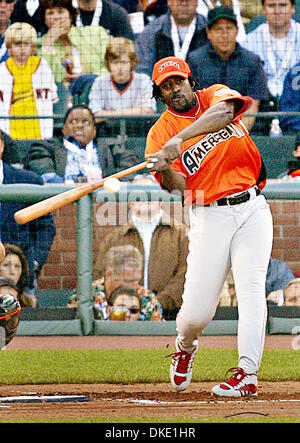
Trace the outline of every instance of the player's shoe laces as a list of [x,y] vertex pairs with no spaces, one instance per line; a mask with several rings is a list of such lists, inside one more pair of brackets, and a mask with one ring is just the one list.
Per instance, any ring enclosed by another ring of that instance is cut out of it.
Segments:
[[234,375],[225,382],[215,386],[212,388],[212,392],[218,396],[235,397],[256,396],[258,391],[257,382],[257,376],[255,373],[249,374],[245,372],[242,368],[231,368],[226,372],[234,372]]
[[175,353],[171,354],[172,358],[172,362],[170,368],[170,379],[173,386],[177,391],[182,391],[186,389],[189,385],[191,381],[192,377],[192,371],[194,359],[197,351],[197,345],[193,351],[189,353],[185,351],[181,348],[180,343],[176,337],[175,346]]

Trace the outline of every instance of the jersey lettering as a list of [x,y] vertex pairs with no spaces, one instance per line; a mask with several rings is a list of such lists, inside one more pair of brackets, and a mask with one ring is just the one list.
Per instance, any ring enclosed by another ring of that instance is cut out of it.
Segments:
[[218,144],[227,140],[232,137],[242,138],[245,134],[242,129],[238,126],[232,123],[231,123],[219,131],[212,133],[207,134],[206,136],[183,152],[181,157],[182,163],[185,168],[190,175],[194,175],[200,168],[203,160],[210,151],[215,148]]
[[220,89],[215,92],[215,96],[232,95],[239,96],[241,95],[238,91],[227,88],[222,88],[224,89]]

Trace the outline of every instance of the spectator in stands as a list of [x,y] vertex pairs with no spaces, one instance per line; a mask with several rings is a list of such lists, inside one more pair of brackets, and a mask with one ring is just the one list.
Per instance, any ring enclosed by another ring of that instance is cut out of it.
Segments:
[[[174,319],[181,304],[186,268],[186,260],[188,248],[187,226],[177,223],[163,210],[162,202],[154,201],[145,201],[129,202],[129,220],[127,224],[116,227],[100,242],[94,269],[96,277],[103,275],[103,257],[110,248],[117,245],[131,245],[137,247],[143,255],[143,276],[140,283],[146,288],[154,292],[163,308],[165,319]],[[154,185],[152,178],[133,179],[134,184],[147,186]]]
[[76,27],[99,25],[106,29],[111,36],[128,38],[133,40],[134,38],[132,29],[128,17],[127,11],[112,1],[108,0],[77,0],[78,8],[78,13],[76,21]]
[[[38,276],[42,268],[47,261],[49,252],[53,242],[56,231],[52,215],[46,215],[23,225],[17,224],[14,218],[14,213],[29,205],[21,203],[9,202],[1,202],[1,221],[0,225],[2,242],[17,245],[24,253],[28,262],[29,270],[29,282],[25,292],[28,296],[34,296],[37,285]],[[31,172],[21,169],[13,167],[1,160],[4,149],[3,133],[0,130],[0,183],[7,184],[25,184],[42,185],[43,181],[41,177]]]
[[[53,103],[58,101],[57,89],[52,72],[46,60],[34,55],[37,43],[37,35],[35,29],[29,24],[16,22],[7,29],[5,36],[5,43],[8,49],[10,57],[7,61],[0,64],[0,114],[10,116],[48,116],[52,114],[53,110]],[[14,139],[38,139],[51,138],[53,135],[53,119],[40,119],[36,118],[27,120],[17,119],[0,119],[0,128]]]
[[[207,34],[209,43],[197,49],[190,54],[188,61],[193,76],[199,85],[199,89],[206,88],[214,84],[224,84],[246,96],[251,96],[254,100],[254,105],[248,112],[258,113],[260,101],[268,99],[268,90],[262,62],[258,56],[242,47],[236,40],[238,32],[237,19],[232,8],[222,6],[210,10],[208,14]],[[250,132],[256,117],[249,117],[245,116],[243,120]]]
[[[122,245],[113,247],[107,250],[103,258],[103,278],[93,281],[94,313],[96,319],[109,320],[109,303],[113,303],[111,297],[113,293],[117,288],[125,286],[133,289],[140,298],[141,302],[140,304],[141,308],[139,319],[142,320],[162,319],[162,309],[154,293],[141,286],[139,282],[141,281],[143,266],[143,258],[138,248],[131,245]],[[77,307],[77,296],[76,292],[71,297],[69,307]]]
[[11,24],[11,20],[10,20],[14,10],[15,6],[15,0],[3,0],[0,4],[0,63],[8,59],[9,56],[5,42],[5,33],[7,29],[10,25]]
[[300,176],[300,134],[296,139],[295,144],[295,148],[293,152],[294,160],[289,160],[287,166],[287,170],[277,177],[281,179],[286,178],[295,178]]
[[[300,112],[300,60],[289,72],[288,72],[284,82],[283,92],[280,99],[280,111],[285,112]],[[300,132],[300,116],[289,116],[285,117],[280,117],[280,125],[282,130],[284,134],[292,134]]]
[[[295,278],[295,275],[291,269],[287,265],[284,261],[271,257],[269,262],[266,279],[266,294],[267,302],[274,304],[282,305],[284,300],[283,292],[289,282]],[[236,296],[232,271],[230,271],[228,275],[226,280],[229,286],[229,290],[232,300],[232,305],[236,305]]]
[[139,0],[142,4],[144,12],[145,19],[147,24],[148,23],[150,22],[154,19],[162,15],[167,13],[168,9],[168,0]]
[[247,31],[247,25],[250,23],[251,19],[252,19],[262,14],[263,14],[263,10],[261,0],[250,0],[252,1],[246,0],[239,0],[239,4],[240,6],[242,19]]
[[290,281],[284,290],[284,305],[287,306],[295,306],[300,307],[300,278],[296,278],[296,279]]
[[155,321],[159,321],[163,320],[162,309],[155,296],[151,297],[142,295],[140,289],[134,289],[130,287],[120,286],[111,293],[108,302],[109,320],[128,321],[146,320]]
[[18,300],[18,292],[17,288],[12,280],[5,278],[0,278],[0,349],[2,349],[8,344],[9,344],[16,334],[19,323],[19,319],[21,308],[20,304]]
[[262,0],[264,14],[267,22],[262,24],[248,34],[243,44],[247,49],[257,54],[263,61],[270,93],[277,102],[282,94],[284,81],[289,69],[293,67],[300,58],[300,23],[295,22],[292,18],[295,11],[295,0]]
[[14,10],[11,17],[11,23],[18,22],[25,22],[31,24],[36,30],[39,36],[44,30],[40,5],[40,0],[16,0]]
[[65,82],[67,84],[73,81],[85,73],[91,73],[97,75],[101,75],[107,71],[104,65],[104,54],[109,38],[107,31],[101,26],[93,26],[75,27],[77,12],[73,7],[71,0],[41,0],[41,9],[47,29],[47,32],[40,38],[38,52],[41,56],[47,60],[54,74],[56,82],[60,83]]
[[136,115],[154,114],[156,111],[156,104],[155,100],[151,98],[152,94],[152,82],[146,74],[134,72],[138,64],[134,43],[130,40],[121,37],[111,39],[108,44],[104,58],[109,74],[97,77],[90,91],[89,98],[89,105],[96,118],[107,116]]
[[103,149],[101,145],[101,141],[96,139],[96,127],[94,115],[89,108],[83,105],[79,105],[68,109],[64,119],[63,129],[62,130],[64,135],[63,144],[52,147],[47,143],[33,143],[32,146],[24,160],[24,168],[42,174],[43,179],[47,182],[71,182],[92,181],[105,177],[132,166],[138,163],[138,158],[134,151],[118,145],[111,145]]
[[[73,2],[74,6],[78,11],[79,14],[76,21],[76,26],[92,26],[99,25],[107,30],[108,33],[112,36],[122,36],[133,39],[133,34],[126,11],[114,2],[110,0],[78,0]],[[37,31],[39,35],[43,35],[46,31],[42,4],[42,0],[31,1],[33,0],[17,0],[14,13],[12,17],[13,21],[21,21],[30,23]],[[59,5],[61,4],[61,0],[53,0],[53,4]]]
[[203,16],[207,17],[210,10],[221,6],[226,7],[231,7],[235,13],[238,31],[236,39],[240,43],[242,43],[246,35],[243,22],[241,15],[241,11],[240,4],[239,0],[198,0],[198,5],[197,12]]
[[4,260],[0,264],[0,277],[11,279],[14,283],[18,290],[18,298],[22,306],[29,306],[36,307],[37,301],[35,296],[26,296],[26,288],[28,287],[29,279],[29,272],[28,263],[24,253],[18,246],[11,244],[4,244],[6,255]]
[[122,286],[115,289],[111,294],[108,300],[108,305],[109,319],[117,321],[135,321],[139,320],[139,316],[141,311],[141,301],[139,296],[135,289],[130,287]]
[[114,1],[112,2],[117,4],[126,10],[128,14],[134,13],[140,10],[140,6],[141,2],[140,0],[112,0]]
[[123,7],[129,14],[141,11],[143,11],[146,19],[151,21],[154,18],[166,13],[168,8],[167,0],[113,0],[113,1]]
[[268,268],[266,280],[266,293],[267,301],[275,302],[277,304],[282,305],[284,300],[283,292],[289,282],[295,278],[294,274],[284,261],[271,257]]
[[137,55],[140,62],[137,71],[147,74],[151,79],[154,64],[160,59],[165,57],[174,55],[183,59],[187,58],[189,53],[207,42],[205,31],[206,21],[202,15],[196,13],[197,5],[197,0],[168,0],[169,11],[165,14],[155,19],[145,27],[144,31],[138,35],[136,41]]
[[[251,19],[249,23],[247,19],[246,32],[249,33],[255,29],[260,25],[266,22],[266,18],[263,13],[263,9],[262,0],[251,0],[248,7],[246,4],[250,0],[239,0],[243,9],[247,15]],[[300,0],[295,0],[295,13],[293,17],[298,23],[300,20]]]

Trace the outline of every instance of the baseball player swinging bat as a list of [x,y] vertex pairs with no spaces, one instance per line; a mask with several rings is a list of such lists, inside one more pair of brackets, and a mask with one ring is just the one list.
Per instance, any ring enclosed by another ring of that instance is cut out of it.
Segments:
[[98,181],[80,186],[49,198],[27,207],[15,213],[14,218],[18,224],[24,224],[47,214],[76,201],[82,197],[102,187],[108,179],[114,178],[121,179],[146,167],[147,163],[146,161],[114,174]]

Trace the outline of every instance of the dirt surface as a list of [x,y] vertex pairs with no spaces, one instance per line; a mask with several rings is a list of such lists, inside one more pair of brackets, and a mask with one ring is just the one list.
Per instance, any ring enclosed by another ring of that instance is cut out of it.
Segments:
[[49,395],[84,395],[90,398],[89,402],[43,403],[28,403],[0,404],[0,412],[2,420],[21,418],[33,418],[46,420],[50,418],[67,418],[100,416],[109,418],[112,422],[119,417],[165,417],[174,419],[181,416],[187,416],[196,418],[214,416],[224,417],[233,415],[280,416],[300,417],[300,382],[268,383],[261,383],[258,396],[247,399],[224,399],[209,394],[213,383],[192,383],[189,389],[182,393],[174,392],[170,384],[146,384],[124,385],[103,384],[93,385],[39,385],[0,387],[0,396]]
[[[186,416],[198,418],[211,416],[220,417],[239,416],[243,417],[264,416],[287,416],[300,417],[300,382],[260,382],[258,396],[250,398],[226,399],[214,396],[210,393],[212,386],[216,383],[192,383],[188,390],[181,393],[174,392],[170,384],[145,384],[123,385],[118,384],[46,385],[0,386],[0,398],[9,396],[76,395],[87,396],[90,400],[86,402],[36,403],[17,403],[9,404],[0,402],[0,415],[3,420],[39,418],[46,421],[50,418],[66,418],[102,416],[110,419],[112,423],[118,417],[172,417],[173,421],[178,417]],[[17,337],[6,349],[72,349],[141,348],[161,348],[167,345],[173,346],[174,337]],[[200,348],[212,347],[217,348],[236,348],[236,337],[228,336],[223,337],[215,336],[213,337],[200,337]],[[291,348],[292,336],[267,336],[266,349]]]

